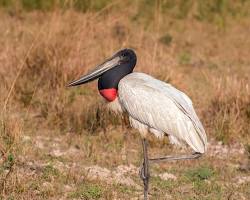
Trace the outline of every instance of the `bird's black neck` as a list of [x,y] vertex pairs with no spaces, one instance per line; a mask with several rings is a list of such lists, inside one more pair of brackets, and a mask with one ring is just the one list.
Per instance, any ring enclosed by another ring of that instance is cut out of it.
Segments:
[[113,88],[114,89],[118,89],[118,85],[120,80],[127,75],[133,72],[133,70],[134,66],[130,66],[127,64],[123,64],[121,65],[116,67],[106,72],[99,78],[98,83],[98,89],[101,90],[105,89],[109,89]]

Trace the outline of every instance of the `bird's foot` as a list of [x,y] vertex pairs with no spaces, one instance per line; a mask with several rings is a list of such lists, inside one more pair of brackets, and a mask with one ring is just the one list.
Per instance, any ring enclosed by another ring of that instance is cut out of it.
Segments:
[[143,162],[140,168],[139,173],[141,179],[142,179],[144,186],[144,200],[148,200],[148,196],[149,182],[150,175],[149,173],[148,166],[145,166],[145,162]]
[[139,172],[140,178],[144,181],[149,179],[150,177],[149,171],[148,171],[146,167],[145,169],[145,165],[144,162],[143,162],[140,167]]

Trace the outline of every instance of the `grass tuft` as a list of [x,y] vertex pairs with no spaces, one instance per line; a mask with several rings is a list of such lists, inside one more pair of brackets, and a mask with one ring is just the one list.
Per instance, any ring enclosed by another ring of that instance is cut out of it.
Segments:
[[191,62],[192,57],[190,52],[186,51],[182,52],[179,56],[179,64],[184,65],[189,65]]
[[169,33],[166,33],[166,34],[162,36],[159,40],[160,42],[167,46],[169,46],[171,43],[173,38],[172,37]]
[[186,171],[185,175],[189,180],[194,181],[200,181],[207,180],[214,176],[215,174],[214,170],[208,167],[197,167],[199,168],[191,169]]
[[80,185],[79,185],[76,190],[69,195],[70,198],[77,198],[89,200],[92,199],[100,199],[102,195],[103,192],[99,185],[88,183],[84,183]]
[[55,168],[51,165],[46,165],[42,170],[42,178],[46,181],[52,181],[54,177],[58,177],[60,174],[59,170]]

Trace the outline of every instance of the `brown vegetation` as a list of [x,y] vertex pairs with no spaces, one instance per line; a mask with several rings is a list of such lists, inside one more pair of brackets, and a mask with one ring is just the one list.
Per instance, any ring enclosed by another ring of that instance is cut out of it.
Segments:
[[[50,12],[33,11],[29,12],[11,12],[0,10],[1,23],[0,30],[1,35],[0,42],[0,78],[1,82],[0,89],[1,120],[0,131],[0,198],[21,199],[41,199],[62,197],[66,198],[99,199],[131,198],[137,196],[140,190],[118,185],[113,191],[102,181],[89,180],[81,169],[81,165],[98,165],[111,168],[118,165],[131,163],[139,167],[140,157],[139,139],[135,130],[129,129],[126,120],[118,118],[104,108],[102,100],[97,91],[95,83],[73,89],[65,88],[67,82],[84,73],[117,50],[126,47],[134,48],[139,56],[136,71],[142,71],[172,84],[190,96],[207,132],[209,141],[217,140],[230,147],[234,145],[244,146],[249,152],[250,138],[250,61],[249,57],[250,47],[250,22],[248,16],[226,21],[222,26],[212,20],[200,21],[188,15],[180,18],[162,14],[159,6],[153,7],[154,15],[149,19],[139,16],[140,5],[116,1],[98,11],[81,13],[70,9],[66,10],[56,9]],[[178,181],[162,181],[155,177],[152,184],[152,196],[158,194],[164,200],[166,191],[176,200],[187,194],[190,199],[202,196],[206,199],[249,199],[249,182],[240,187],[233,185],[236,177],[249,175],[249,171],[243,172],[237,167],[246,156],[239,153],[223,160],[208,156],[202,161],[187,162],[187,167],[177,163],[155,167],[155,174],[169,170],[181,177]],[[167,141],[159,142],[150,139],[150,144],[154,153],[170,152]],[[68,157],[54,155],[52,142],[61,144],[60,149],[75,148],[74,153]],[[76,167],[69,166],[69,170],[61,172],[54,163],[59,161],[66,165],[76,161]],[[61,186],[73,185],[69,193],[65,195]],[[27,168],[29,162],[38,163],[33,171]],[[195,166],[197,171],[188,172],[190,166]],[[213,177],[204,183],[202,176]],[[221,165],[225,160],[229,163],[227,167]],[[41,140],[46,147],[37,144]],[[46,184],[51,184],[48,190]],[[182,175],[185,170],[187,175]],[[180,186],[185,185],[186,189]],[[54,139],[59,138],[59,142]]]

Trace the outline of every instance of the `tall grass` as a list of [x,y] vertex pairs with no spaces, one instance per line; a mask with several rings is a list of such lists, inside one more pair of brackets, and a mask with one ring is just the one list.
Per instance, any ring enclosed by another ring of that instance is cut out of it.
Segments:
[[139,8],[140,12],[135,16],[136,19],[140,19],[145,22],[154,21],[155,19],[155,8],[160,7],[159,13],[160,11],[164,17],[181,20],[190,19],[195,19],[199,21],[209,22],[210,23],[215,24],[220,27],[224,27],[230,20],[234,19],[238,19],[244,17],[249,17],[250,13],[250,5],[249,1],[245,1],[217,0],[179,0],[175,1],[167,0],[138,0]]
[[105,7],[107,4],[112,2],[112,0],[0,0],[0,6],[4,7],[5,8],[14,10],[17,9],[22,9],[25,11],[32,11],[36,10],[47,11],[51,11],[58,8],[65,9],[73,8],[74,9],[81,12],[86,12],[91,10],[93,11],[97,11]]
[[[155,15],[155,7],[161,7],[160,12],[169,17],[180,19],[184,19],[188,17],[192,17],[198,20],[204,21],[217,22],[217,24],[220,20],[224,20],[228,17],[234,18],[243,17],[249,16],[250,12],[249,9],[250,5],[249,1],[245,1],[239,0],[235,1],[229,0],[179,0],[175,1],[167,0],[140,0],[136,3],[133,1],[127,1],[132,5],[138,5],[139,11],[137,17],[142,15],[144,19],[154,19]],[[17,9],[22,9],[26,11],[40,10],[45,11],[51,11],[59,8],[63,9],[67,9],[71,8],[81,12],[96,11],[100,10],[116,1],[112,0],[0,0],[0,6],[6,8],[14,10]]]
[[[204,1],[209,6],[205,6],[199,1],[152,1],[140,0],[136,3],[119,1],[112,4],[107,4],[111,1],[92,1],[90,5],[83,1],[5,1],[1,0],[0,5],[7,9],[0,12],[1,19],[0,58],[2,64],[0,68],[1,90],[0,105],[5,108],[1,111],[0,143],[1,163],[1,179],[5,180],[15,163],[15,159],[19,148],[19,138],[25,134],[36,134],[39,130],[55,132],[62,134],[70,132],[74,134],[99,134],[111,128],[115,130],[121,126],[127,130],[127,122],[112,114],[104,108],[102,99],[98,94],[95,82],[82,87],[69,89],[65,87],[67,82],[83,74],[117,50],[126,47],[130,47],[136,50],[138,57],[137,71],[142,71],[172,84],[185,92],[193,99],[195,107],[205,126],[209,138],[214,138],[228,144],[238,141],[249,144],[250,117],[249,76],[250,71],[248,54],[250,45],[249,35],[248,2],[242,1]],[[223,19],[232,18],[230,26],[223,33],[213,24],[218,16]],[[6,193],[8,186],[5,182],[1,182],[2,186],[1,190]],[[10,10],[17,10],[14,15]],[[51,12],[40,12],[36,9]],[[23,10],[34,11],[25,13]],[[68,5],[72,9],[66,9]]]
[[250,102],[250,96],[249,85],[246,81],[239,79],[234,76],[224,78],[217,80],[214,86],[215,95],[212,99],[206,116],[209,121],[211,128],[211,132],[214,133],[215,138],[220,141],[227,144],[233,141],[242,139],[242,137],[247,137],[250,133],[250,120],[249,116]]

